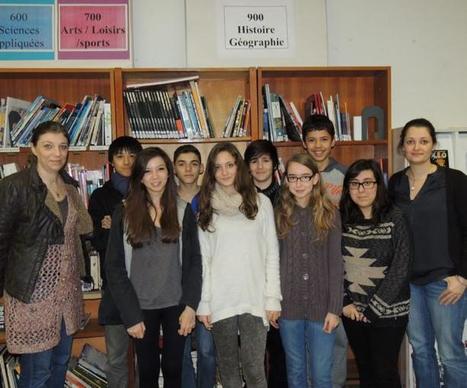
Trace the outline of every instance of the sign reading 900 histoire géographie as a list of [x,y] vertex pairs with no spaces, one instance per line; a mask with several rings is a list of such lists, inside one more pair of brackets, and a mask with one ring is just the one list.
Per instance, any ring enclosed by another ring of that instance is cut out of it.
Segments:
[[287,15],[287,6],[224,6],[224,23],[225,29],[224,33],[225,39],[225,49],[287,49],[289,45],[288,38]]
[[128,11],[128,0],[99,0],[94,2],[70,0],[58,0],[59,26],[59,36],[58,59],[129,59],[129,34]]
[[54,59],[54,0],[40,0],[16,1],[0,0],[0,60],[49,60]]

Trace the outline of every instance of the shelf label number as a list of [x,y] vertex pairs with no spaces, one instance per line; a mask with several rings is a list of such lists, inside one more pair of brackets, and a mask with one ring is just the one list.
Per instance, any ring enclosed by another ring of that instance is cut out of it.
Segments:
[[10,21],[27,21],[28,19],[28,14],[26,13],[13,13],[11,14],[10,15]]
[[100,13],[90,13],[86,12],[85,15],[85,19],[88,21],[100,21],[102,17]]
[[264,19],[264,15],[261,13],[248,13],[247,16],[248,21],[263,21]]

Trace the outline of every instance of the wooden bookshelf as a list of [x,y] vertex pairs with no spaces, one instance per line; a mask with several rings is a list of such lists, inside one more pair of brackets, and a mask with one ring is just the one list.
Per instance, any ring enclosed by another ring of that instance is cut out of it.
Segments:
[[[357,158],[388,159],[388,166],[391,166],[391,145],[388,141],[389,131],[391,127],[391,67],[259,67],[257,71],[257,90],[258,112],[263,112],[262,86],[268,83],[272,92],[282,95],[286,100],[294,102],[302,118],[305,119],[305,103],[310,94],[322,92],[325,98],[331,95],[339,94],[341,106],[345,103],[351,116],[361,115],[362,109],[367,106],[374,105],[380,106],[385,111],[385,122],[386,138],[382,140],[375,140],[375,124],[370,120],[368,133],[369,141],[338,141],[333,151],[333,156],[342,163],[348,165]],[[304,151],[300,142],[286,142],[277,144],[280,156],[287,160],[293,153]],[[258,114],[258,128],[263,128],[263,116]]]
[[[257,103],[256,80],[256,68],[222,68],[174,69],[138,68],[136,69],[115,69],[116,122],[117,135],[131,134],[131,132],[123,99],[123,90],[129,85],[138,83],[159,81],[166,79],[172,79],[190,76],[199,76],[198,82],[200,93],[206,98],[210,116],[213,123],[216,135],[215,139],[189,140],[189,142],[206,142],[233,141],[232,137],[227,139],[221,137],[224,124],[235,102],[236,98],[240,95],[250,100],[251,106],[249,128],[249,136],[240,140],[246,141],[258,138],[259,134],[257,124]],[[147,142],[154,143],[172,143],[180,141],[155,139]]]

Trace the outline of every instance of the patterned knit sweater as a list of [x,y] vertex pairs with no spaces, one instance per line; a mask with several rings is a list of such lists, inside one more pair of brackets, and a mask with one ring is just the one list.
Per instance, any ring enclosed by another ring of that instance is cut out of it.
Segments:
[[410,236],[407,224],[400,210],[394,207],[385,215],[380,223],[375,224],[369,223],[357,225],[343,225],[342,248],[345,272],[344,285],[344,306],[353,303],[374,326],[397,326],[405,324],[409,310],[409,269],[411,257]]

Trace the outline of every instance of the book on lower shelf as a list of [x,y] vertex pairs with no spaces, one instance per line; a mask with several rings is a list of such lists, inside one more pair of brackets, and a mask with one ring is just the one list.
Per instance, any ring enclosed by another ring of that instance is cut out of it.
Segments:
[[85,344],[78,358],[71,358],[66,375],[65,387],[94,388],[102,388],[108,386],[106,372],[108,369],[106,355],[90,345],[91,344]]

